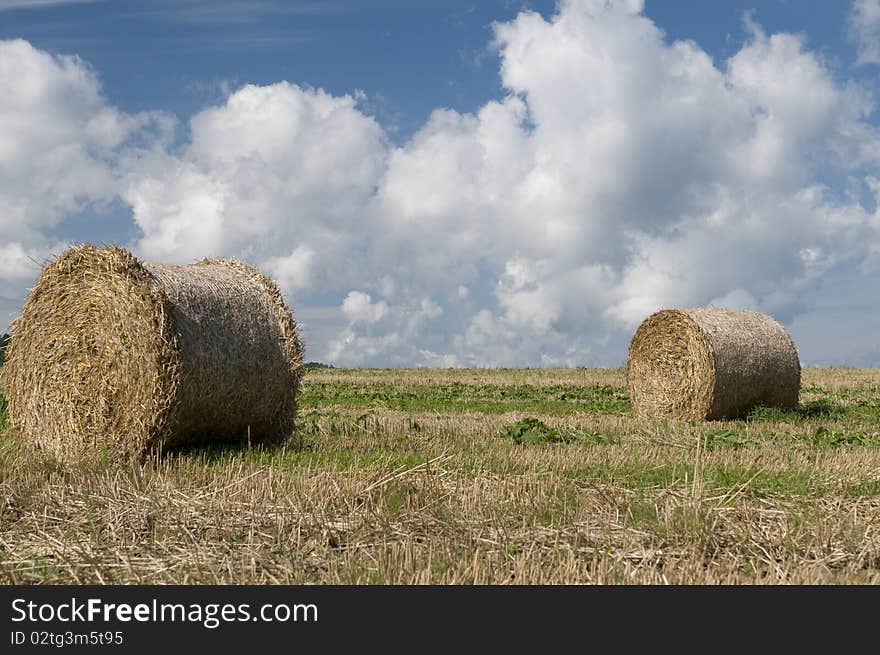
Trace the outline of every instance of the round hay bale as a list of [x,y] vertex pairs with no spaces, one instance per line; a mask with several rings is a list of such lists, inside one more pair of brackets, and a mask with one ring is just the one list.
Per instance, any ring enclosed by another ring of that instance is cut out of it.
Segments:
[[637,414],[652,418],[719,419],[742,416],[757,404],[785,409],[797,407],[800,381],[800,365],[795,345],[783,326],[770,316],[756,312],[707,307],[684,310],[662,310],[648,317],[638,328],[629,347],[627,366],[627,378],[630,396]]
[[131,459],[181,443],[212,439],[249,439],[254,443],[280,441],[293,432],[303,352],[297,326],[276,285],[257,270],[234,260],[209,259],[183,266],[141,262],[127,250],[114,246],[99,248],[87,244],[74,246],[46,265],[15,323],[4,376],[11,424],[27,441],[65,461],[98,455],[112,460]]

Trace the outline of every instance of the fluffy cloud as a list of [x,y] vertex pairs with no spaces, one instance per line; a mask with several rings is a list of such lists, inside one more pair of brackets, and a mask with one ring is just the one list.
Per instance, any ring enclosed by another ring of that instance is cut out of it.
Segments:
[[863,175],[865,167],[875,167],[876,130],[865,120],[874,109],[869,94],[855,85],[838,83],[798,35],[767,35],[755,27],[748,43],[720,69],[694,42],[670,42],[641,12],[641,3],[565,2],[551,21],[529,12],[496,28],[503,83],[511,95],[502,103],[490,103],[473,117],[439,111],[417,136],[393,153],[378,196],[384,216],[393,217],[396,236],[411,235],[404,266],[409,284],[448,298],[448,286],[484,287],[484,306],[467,316],[449,346],[462,362],[510,364],[603,361],[622,354],[621,337],[656,308],[714,302],[771,311],[786,321],[805,309],[804,296],[827,271],[845,262],[863,260],[876,242],[876,218],[837,191],[833,182],[842,175]]
[[[494,28],[506,96],[468,115],[440,108],[408,142],[394,146],[376,121],[361,111],[358,94],[340,97],[286,83],[238,88],[222,104],[191,117],[188,142],[177,148],[131,144],[131,131],[143,130],[144,118],[127,117],[106,107],[90,72],[80,62],[29,51],[57,76],[45,94],[64,86],[66,66],[81,76],[75,88],[94,90],[78,111],[63,110],[78,148],[61,149],[97,171],[84,183],[70,166],[40,168],[48,184],[76,192],[24,195],[20,217],[38,236],[20,248],[38,246],[62,216],[119,195],[130,207],[139,236],[131,246],[146,257],[184,261],[210,254],[238,256],[262,266],[278,280],[307,323],[309,357],[346,365],[565,365],[621,362],[630,331],[646,314],[660,307],[711,303],[770,311],[786,321],[805,315],[814,292],[837,270],[880,270],[880,219],[858,200],[875,192],[880,139],[869,119],[875,107],[869,92],[854,83],[838,81],[796,34],[765,34],[756,25],[738,53],[719,65],[693,41],[670,42],[643,13],[640,1],[567,0],[550,19],[528,11]],[[59,111],[59,103],[47,95],[35,101],[39,111]]]
[[848,20],[851,40],[855,43],[858,49],[857,60],[858,64],[880,64],[880,0],[853,0],[852,6]]
[[100,96],[98,82],[90,70],[76,58],[51,56],[35,49],[24,40],[0,42],[0,122],[3,126],[0,136],[0,197],[4,210],[0,218],[0,227],[8,234],[14,231],[24,241],[31,242],[40,238],[40,230],[54,226],[66,215],[80,210],[89,202],[108,202],[114,195],[112,172],[99,157],[120,143],[129,127],[124,117],[105,106]]
[[365,210],[384,165],[386,150],[385,135],[376,122],[359,111],[353,96],[338,97],[283,82],[266,87],[246,86],[231,94],[224,105],[206,110],[191,118],[191,141],[181,154],[149,153],[131,163],[123,197],[132,207],[135,222],[144,235],[134,246],[146,257],[186,261],[207,253],[255,258],[280,277],[288,291],[306,287],[339,290],[360,280],[356,258],[360,237],[372,228]]
[[374,302],[370,294],[358,291],[351,291],[342,303],[342,311],[349,323],[348,327],[329,343],[328,358],[344,366],[356,366],[368,361],[383,366],[405,366],[414,363],[436,365],[454,365],[459,362],[454,355],[447,353],[437,353],[422,346],[428,343],[436,330],[433,323],[443,315],[443,308],[428,298],[413,298],[392,306],[382,300]]
[[0,226],[5,242],[0,251],[0,313],[8,320],[21,298],[24,286],[31,281],[50,252],[59,248],[52,231],[65,219],[87,211],[98,213],[106,210],[117,193],[120,148],[136,134],[162,140],[171,128],[170,119],[159,114],[126,115],[108,105],[102,95],[97,77],[87,65],[76,57],[51,55],[36,49],[24,40],[0,41],[0,219]]

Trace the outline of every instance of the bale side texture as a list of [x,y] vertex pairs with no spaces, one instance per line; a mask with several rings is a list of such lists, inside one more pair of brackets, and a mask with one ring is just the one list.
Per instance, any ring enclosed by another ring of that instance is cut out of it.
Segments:
[[255,443],[281,440],[293,432],[303,353],[298,328],[276,285],[254,268],[232,260],[209,259],[183,266],[142,262],[126,250],[114,246],[99,248],[87,244],[72,247],[45,267],[13,327],[13,334],[4,376],[11,424],[23,438],[66,462],[98,454],[112,460],[139,458],[153,450],[204,439],[250,439]]
[[783,326],[770,316],[756,312],[707,307],[683,310],[662,310],[648,317],[637,330],[628,349],[627,378],[630,396],[637,414],[651,418],[720,419],[742,416],[757,404],[787,409],[797,407],[801,370],[796,347]]

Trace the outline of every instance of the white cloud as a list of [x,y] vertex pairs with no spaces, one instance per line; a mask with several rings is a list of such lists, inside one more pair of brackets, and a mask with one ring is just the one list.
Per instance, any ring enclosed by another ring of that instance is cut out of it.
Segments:
[[312,283],[311,273],[317,254],[309,245],[299,245],[288,256],[274,257],[267,260],[265,264],[268,273],[284,288],[289,291],[309,288]]
[[432,326],[443,314],[443,309],[436,303],[425,297],[408,299],[403,303],[392,305],[382,300],[374,302],[370,294],[353,290],[345,298],[341,307],[342,313],[348,321],[348,326],[332,339],[326,352],[329,359],[342,365],[396,366],[427,364],[449,366],[457,360],[452,353],[437,353],[420,345],[431,344]]
[[[824,280],[841,268],[871,270],[880,259],[880,217],[856,199],[877,189],[880,139],[869,118],[874,108],[870,93],[854,82],[839,81],[797,35],[764,33],[756,25],[742,49],[725,62],[715,63],[695,42],[670,42],[642,12],[641,1],[566,0],[550,19],[528,11],[494,28],[506,96],[470,114],[438,109],[408,142],[393,146],[380,126],[360,109],[361,94],[340,97],[286,83],[243,87],[191,119],[189,141],[180,149],[126,146],[126,135],[140,124],[94,100],[75,132],[96,145],[85,149],[100,172],[77,192],[94,205],[118,194],[130,205],[140,235],[132,246],[150,258],[186,261],[207,255],[236,256],[266,268],[309,318],[309,359],[325,359],[339,365],[567,365],[621,362],[633,327],[655,308],[712,303],[770,311],[786,322],[807,315]],[[22,210],[41,235],[77,205],[57,193],[51,203]]]
[[351,291],[344,300],[341,308],[344,315],[352,322],[364,322],[368,324],[372,324],[377,322],[383,318],[388,312],[388,305],[383,301],[373,303],[370,294],[357,291]]
[[357,110],[354,97],[338,97],[283,82],[265,87],[247,85],[231,94],[224,105],[208,109],[191,118],[191,141],[181,155],[150,152],[128,162],[129,175],[122,196],[132,206],[135,222],[144,235],[134,247],[149,258],[185,261],[207,254],[242,257],[268,267],[292,289],[303,288],[306,275],[312,288],[347,290],[360,280],[360,272],[353,256],[361,237],[372,229],[364,210],[385,163],[385,136],[375,121]]
[[512,93],[503,103],[490,103],[473,117],[442,111],[408,144],[394,153],[379,193],[383,214],[397,217],[396,234],[411,233],[414,267],[407,277],[441,296],[449,285],[472,287],[482,282],[469,263],[480,262],[494,300],[467,318],[451,345],[462,361],[517,363],[590,358],[607,343],[619,348],[619,339],[655,308],[720,301],[777,312],[784,320],[805,309],[802,294],[835,263],[864,257],[872,240],[871,217],[859,204],[844,204],[823,179],[875,163],[876,130],[863,119],[873,110],[869,95],[855,85],[840,85],[797,35],[754,33],[747,44],[720,69],[694,42],[667,43],[657,28],[639,13],[641,3],[566,2],[551,21],[530,12],[496,28],[503,84]]
[[857,45],[857,64],[880,64],[880,0],[853,0],[851,9],[848,19],[850,39]]
[[171,119],[161,114],[127,115],[108,105],[103,96],[95,73],[80,59],[70,56],[54,56],[35,48],[23,40],[0,41],[0,220],[0,231],[4,236],[3,263],[0,267],[0,317],[9,319],[48,254],[61,247],[54,233],[61,223],[72,216],[88,212],[99,214],[107,209],[118,192],[121,148],[136,135],[143,144],[164,141],[172,127]]
[[19,243],[14,242],[0,245],[0,280],[7,282],[17,282],[30,279],[39,268],[48,251],[32,250],[28,251]]
[[[667,43],[657,28],[639,13],[640,3],[566,2],[552,21],[530,12],[496,28],[503,84],[512,93],[503,103],[490,103],[473,117],[440,111],[408,144],[394,152],[379,194],[383,215],[395,217],[394,234],[409,241],[411,257],[401,264],[409,281],[444,297],[450,285],[489,288],[494,300],[465,317],[451,346],[463,361],[517,363],[593,356],[655,309],[725,300],[774,312],[785,320],[805,308],[801,295],[835,263],[863,257],[871,240],[871,218],[860,205],[843,203],[823,179],[875,163],[876,130],[863,120],[873,109],[869,95],[854,85],[838,85],[816,56],[805,50],[801,37],[786,34],[766,35],[756,28],[746,45],[720,69],[694,42]],[[475,273],[477,261],[486,280]]]
[[15,9],[35,9],[46,8],[59,5],[70,4],[88,4],[105,1],[103,0],[0,0],[0,11]]
[[51,228],[66,216],[94,203],[110,202],[115,192],[113,173],[105,159],[132,128],[131,119],[105,106],[96,77],[84,63],[73,57],[55,57],[35,49],[26,41],[0,41],[0,166],[4,172],[0,179],[0,203],[4,208],[0,220],[0,229],[28,241],[38,240],[41,228]]

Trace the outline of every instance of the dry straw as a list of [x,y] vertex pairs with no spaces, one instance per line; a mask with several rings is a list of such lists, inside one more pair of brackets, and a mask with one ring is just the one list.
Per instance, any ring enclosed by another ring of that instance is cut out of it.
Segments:
[[720,419],[741,416],[756,405],[784,408],[797,407],[800,381],[800,365],[795,345],[783,326],[770,316],[755,312],[708,307],[684,310],[664,310],[651,315],[638,328],[630,345],[627,366],[627,380],[632,401],[638,415],[655,418]]
[[207,259],[188,266],[145,263],[121,247],[98,248],[87,244],[72,247],[45,267],[14,325],[5,376],[11,423],[25,440],[65,461],[100,455],[111,460],[131,459],[181,443],[220,438],[239,438],[259,442],[278,441],[288,436],[294,427],[303,351],[296,324],[275,283],[253,268],[232,260]]

